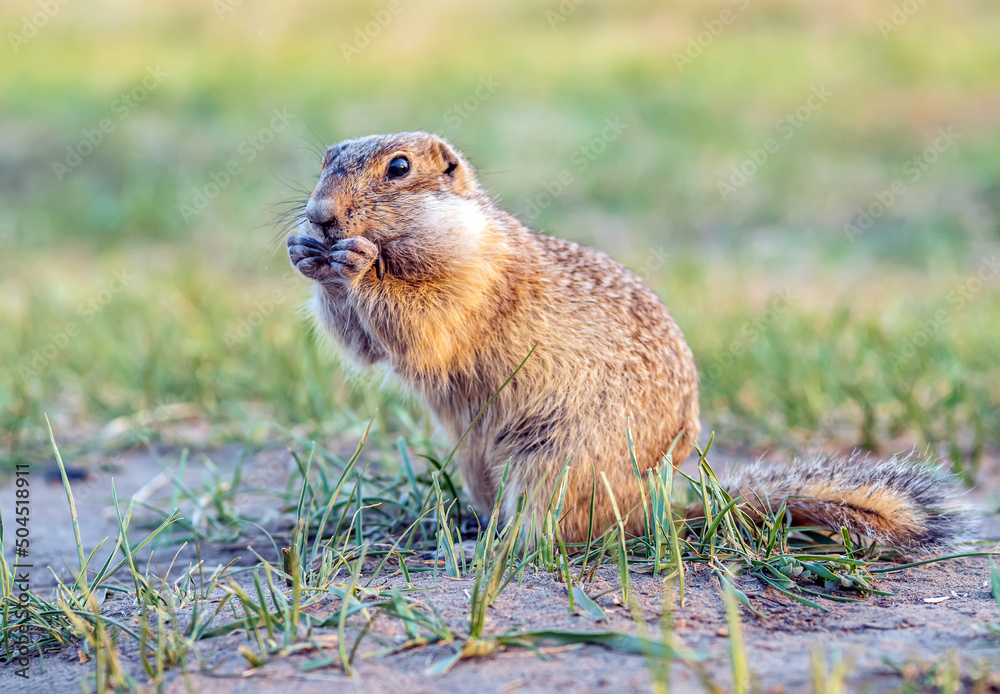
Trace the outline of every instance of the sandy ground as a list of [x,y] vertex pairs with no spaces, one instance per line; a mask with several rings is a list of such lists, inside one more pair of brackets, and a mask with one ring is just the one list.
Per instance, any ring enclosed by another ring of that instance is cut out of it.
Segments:
[[[938,659],[954,651],[970,673],[978,666],[996,673],[1000,692],[1000,640],[987,635],[984,624],[1000,620],[989,586],[985,559],[963,559],[904,571],[878,581],[878,587],[894,595],[873,596],[860,603],[826,603],[828,612],[809,609],[747,577],[738,585],[768,617],[764,621],[744,611],[743,616],[750,666],[764,691],[811,691],[811,650],[820,646],[828,661],[838,657],[851,660],[849,683],[851,691],[894,691],[904,681],[892,663]],[[458,663],[448,675],[432,676],[424,671],[454,652],[454,644],[438,644],[387,657],[370,657],[377,651],[404,638],[400,623],[380,616],[360,649],[353,678],[333,667],[305,670],[300,667],[322,656],[312,649],[250,669],[235,648],[249,642],[243,632],[200,642],[204,671],[169,675],[165,691],[246,692],[292,687],[299,692],[379,691],[444,692],[648,691],[650,679],[645,658],[592,645],[547,647],[541,654],[519,648]],[[511,585],[490,608],[487,632],[497,634],[512,629],[609,629],[634,633],[637,628],[627,609],[615,603],[616,571],[606,566],[586,591],[596,596],[609,619],[605,624],[569,611],[565,585],[545,573],[526,573],[522,585]],[[169,497],[169,484],[152,483],[162,469],[148,452],[132,452],[115,458],[112,471],[97,471],[73,484],[85,550],[118,533],[109,494],[112,475],[120,500],[139,492],[153,503]],[[45,595],[55,583],[52,571],[68,579],[77,557],[65,493],[58,481],[46,481],[46,470],[34,470],[31,477],[31,581],[33,590]],[[688,575],[686,605],[675,611],[676,635],[685,646],[705,656],[704,669],[726,690],[730,679],[725,613],[718,583],[708,572],[693,566]],[[81,663],[75,647],[30,662],[30,681],[16,677],[12,663],[0,664],[0,692],[75,692],[92,688],[93,663]],[[414,573],[413,583],[454,629],[462,629],[467,620],[472,578],[456,580]],[[237,565],[253,565],[247,544],[271,561],[275,551],[262,535],[226,545],[200,548],[209,569],[240,556]],[[663,582],[638,572],[631,577],[643,612],[656,634]],[[245,465],[245,476],[275,482],[276,471],[287,470],[288,454],[276,448],[257,453]],[[986,485],[970,494],[970,501],[995,512],[983,514],[981,538],[1000,542],[997,490]],[[127,594],[110,594],[102,609],[119,620],[133,620],[133,601]],[[679,663],[672,674],[676,691],[700,691],[692,671]],[[120,643],[124,661],[143,682],[135,644],[125,636]],[[0,489],[0,505],[10,530],[15,487],[9,482]],[[154,573],[161,573],[177,548],[157,547],[150,564]],[[328,653],[335,654],[335,630],[319,630],[318,640]],[[184,479],[193,486],[206,474],[193,457]],[[377,577],[372,585],[404,589],[402,576]],[[213,451],[212,459],[224,469],[233,462],[232,450]],[[195,555],[192,547],[183,550],[176,564],[184,568]],[[73,464],[88,469],[98,460],[77,459]],[[136,511],[136,524],[151,517],[149,511]],[[260,505],[262,500],[247,496],[242,503]],[[263,524],[270,521],[266,509],[258,514]]]

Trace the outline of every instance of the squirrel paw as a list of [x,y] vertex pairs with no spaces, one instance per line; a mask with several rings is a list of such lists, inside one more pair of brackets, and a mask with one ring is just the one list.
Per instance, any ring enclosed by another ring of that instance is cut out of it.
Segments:
[[327,257],[330,251],[324,244],[310,237],[304,236],[290,236],[287,241],[288,253],[291,264],[305,277],[318,281],[327,281],[335,277],[337,273],[331,265]]
[[[380,260],[379,246],[365,238],[356,236],[340,240],[332,246],[327,258],[334,273],[345,279],[351,280],[369,271],[376,262]],[[383,274],[379,270],[379,278]]]

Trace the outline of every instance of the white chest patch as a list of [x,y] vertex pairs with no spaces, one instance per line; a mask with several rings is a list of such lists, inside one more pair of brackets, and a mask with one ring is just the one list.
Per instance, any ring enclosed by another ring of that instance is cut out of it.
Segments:
[[476,201],[451,196],[442,198],[426,194],[415,195],[417,206],[421,211],[420,221],[427,231],[445,235],[457,242],[468,241],[473,247],[486,236],[490,225],[490,220]]

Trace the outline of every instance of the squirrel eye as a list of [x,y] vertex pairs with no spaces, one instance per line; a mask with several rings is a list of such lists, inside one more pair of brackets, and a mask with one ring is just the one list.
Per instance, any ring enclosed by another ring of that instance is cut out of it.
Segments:
[[410,171],[410,162],[404,157],[395,157],[390,163],[387,172],[387,178],[392,179],[403,177]]

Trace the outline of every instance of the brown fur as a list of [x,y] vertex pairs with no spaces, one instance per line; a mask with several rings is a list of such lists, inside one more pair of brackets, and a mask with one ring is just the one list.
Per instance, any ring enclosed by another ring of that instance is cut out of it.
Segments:
[[[569,461],[568,484],[561,529],[567,542],[586,538],[592,485],[597,479],[594,530],[602,531],[615,521],[600,474],[605,473],[623,513],[640,502],[627,444],[626,425],[631,426],[640,470],[656,465],[678,435],[672,458],[677,464],[688,455],[699,432],[697,376],[691,352],[665,307],[640,279],[605,254],[567,241],[537,235],[497,207],[478,185],[469,163],[440,139],[422,132],[347,141],[329,149],[307,213],[314,222],[305,222],[300,232],[331,248],[348,247],[359,254],[358,266],[326,273],[315,269],[323,258],[305,257],[306,274],[317,280],[314,307],[321,323],[362,365],[383,361],[426,402],[456,442],[485,404],[536,344],[535,351],[508,387],[495,399],[455,454],[473,500],[485,512],[492,506],[504,466],[510,460],[510,475],[502,508],[510,514],[520,492],[536,490],[534,506],[542,518],[560,469]],[[387,179],[387,163],[401,154],[410,158],[411,172],[401,179]],[[386,269],[380,280],[371,256],[376,247]],[[632,513],[630,529],[638,531],[642,513]]]
[[[742,495],[753,517],[766,505],[773,513],[784,503],[795,526],[818,526],[838,531],[843,527],[856,537],[907,552],[945,551],[951,549],[956,538],[968,532],[971,527],[970,515],[955,504],[958,485],[939,469],[923,460],[899,456],[884,460],[855,455],[850,457],[815,456],[784,463],[751,463],[740,468],[724,483],[731,495]],[[701,515],[701,510],[692,508],[690,515]]]
[[[288,238],[291,263],[315,282],[314,309],[319,322],[361,366],[383,362],[426,402],[455,442],[535,345],[534,353],[473,427],[455,455],[474,502],[485,513],[491,508],[506,463],[511,470],[501,508],[510,516],[521,493],[529,491],[537,518],[543,518],[557,477],[568,461],[567,489],[560,526],[565,541],[578,542],[616,522],[602,475],[606,476],[620,510],[629,516],[627,531],[641,534],[640,498],[625,435],[628,421],[640,471],[657,465],[676,438],[672,461],[677,465],[688,456],[699,433],[697,375],[692,354],[666,308],[640,279],[605,254],[573,243],[536,234],[498,207],[480,187],[468,162],[441,139],[423,132],[361,138],[327,149],[320,179],[307,205],[301,235]],[[785,501],[795,524],[848,529],[856,534],[906,550],[947,548],[968,519],[942,506],[951,493],[947,482],[906,458],[882,461],[817,459],[784,466],[750,465],[728,483],[731,493],[744,495],[749,509],[767,504],[773,512]],[[389,162],[406,156],[411,166],[405,177],[389,178]],[[597,493],[592,527],[588,527],[592,489]]]

